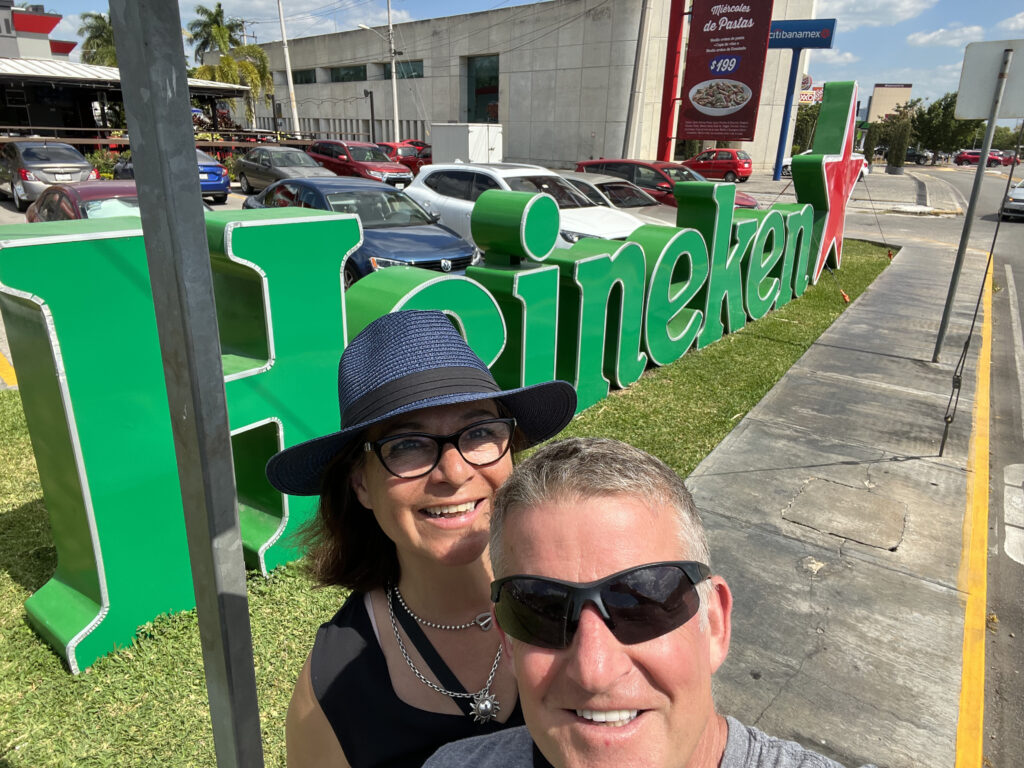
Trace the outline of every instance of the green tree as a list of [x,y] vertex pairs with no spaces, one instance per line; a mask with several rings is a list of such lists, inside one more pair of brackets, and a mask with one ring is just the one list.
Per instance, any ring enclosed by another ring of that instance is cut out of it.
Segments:
[[76,33],[83,38],[82,49],[82,63],[93,65],[117,67],[117,59],[113,29],[107,14],[91,12],[85,12],[81,14],[81,23]]
[[958,120],[955,116],[955,109],[957,94],[951,92],[934,101],[925,108],[917,110],[912,117],[914,132],[921,146],[939,152],[953,153],[966,146],[970,146],[975,133],[985,122],[981,120]]
[[865,134],[864,143],[864,154],[869,164],[874,163],[874,149],[879,143],[881,136],[881,125],[877,122],[873,122],[868,124]]
[[1016,150],[1020,128],[1019,123],[1017,128],[1011,128],[1007,126],[996,126],[994,133],[992,144],[992,149],[1009,150]]
[[217,65],[204,65],[195,69],[193,76],[197,78],[247,86],[250,90],[245,99],[245,117],[251,128],[254,123],[256,104],[262,99],[267,106],[271,106],[274,91],[273,78],[267,56],[263,49],[255,45],[243,45],[222,54]]
[[208,52],[219,51],[223,54],[243,43],[244,23],[242,19],[235,17],[226,18],[221,3],[217,2],[213,9],[198,4],[194,10],[198,17],[188,24],[188,31],[194,47],[194,56],[197,63],[202,64],[204,54]]

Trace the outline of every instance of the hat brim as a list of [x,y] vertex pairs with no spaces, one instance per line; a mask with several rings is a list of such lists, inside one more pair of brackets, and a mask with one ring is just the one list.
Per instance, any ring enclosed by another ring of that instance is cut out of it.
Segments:
[[515,419],[518,427],[527,440],[524,448],[532,446],[558,434],[574,417],[577,401],[575,390],[566,382],[558,380],[515,389],[493,392],[451,393],[415,402],[325,436],[306,441],[278,453],[269,460],[266,467],[267,476],[273,486],[285,494],[305,496],[321,494],[323,474],[328,464],[368,427],[398,415],[426,408],[492,399],[501,402]]

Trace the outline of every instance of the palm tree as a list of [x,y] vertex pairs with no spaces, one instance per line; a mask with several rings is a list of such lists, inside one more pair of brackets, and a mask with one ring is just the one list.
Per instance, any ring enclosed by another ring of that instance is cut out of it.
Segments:
[[192,75],[196,78],[247,86],[251,89],[245,100],[245,116],[251,128],[254,124],[256,104],[261,98],[268,107],[272,105],[274,89],[273,80],[268,58],[264,50],[257,45],[243,45],[222,53],[219,62],[215,65],[203,65],[197,68]]
[[82,51],[82,62],[86,64],[117,67],[117,56],[114,41],[114,33],[108,15],[94,12],[83,12],[81,16],[81,24],[76,33],[83,38]]
[[188,24],[188,31],[194,44],[195,61],[201,65],[204,53],[212,51],[226,53],[233,47],[243,43],[244,23],[242,19],[234,17],[226,18],[221,3],[217,2],[213,9],[200,5],[195,6],[195,13],[199,16]]

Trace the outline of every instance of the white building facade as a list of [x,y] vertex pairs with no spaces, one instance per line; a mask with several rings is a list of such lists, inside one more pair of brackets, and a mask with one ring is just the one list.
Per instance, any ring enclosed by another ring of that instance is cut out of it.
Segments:
[[[418,138],[429,142],[433,123],[501,122],[505,161],[537,163],[554,168],[573,167],[578,160],[602,157],[656,158],[657,154],[670,16],[686,5],[679,0],[550,0],[528,5],[394,25],[394,44],[398,52],[398,93],[399,139]],[[392,141],[392,98],[387,27],[364,29],[288,40],[300,130],[329,139]],[[740,145],[752,155],[756,167],[766,169],[774,163],[784,109],[791,50],[768,50],[755,139]],[[292,130],[283,47],[277,42],[264,44],[274,73],[278,118],[264,105],[257,110],[257,128]],[[774,0],[774,19],[813,19],[814,0]],[[797,89],[787,134],[791,137],[796,111]]]

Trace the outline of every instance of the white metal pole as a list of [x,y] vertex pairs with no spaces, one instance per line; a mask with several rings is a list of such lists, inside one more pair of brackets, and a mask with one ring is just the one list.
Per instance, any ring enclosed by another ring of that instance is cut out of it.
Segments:
[[390,52],[390,60],[392,87],[393,105],[393,141],[397,143],[401,140],[399,134],[398,99],[398,89],[396,67],[396,51],[394,43],[394,33],[392,24],[391,9],[391,0],[388,0],[387,5],[388,27],[388,40]]
[[277,0],[285,65],[287,85],[292,116],[293,130],[295,134],[300,134],[300,126],[294,90],[288,45],[282,4],[282,0]]

